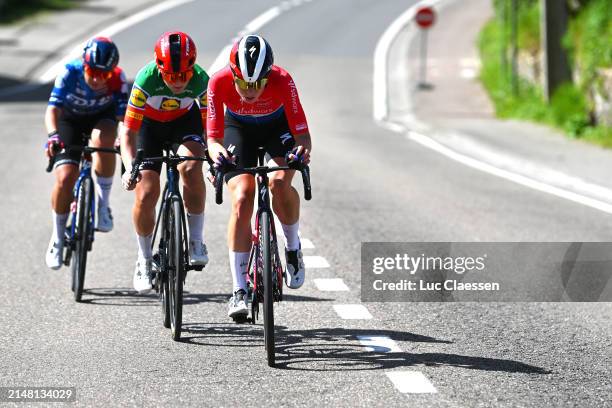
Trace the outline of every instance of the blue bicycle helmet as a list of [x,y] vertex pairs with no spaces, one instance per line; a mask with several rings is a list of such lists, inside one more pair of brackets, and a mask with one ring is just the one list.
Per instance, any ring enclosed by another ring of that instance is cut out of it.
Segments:
[[111,39],[106,37],[96,37],[89,40],[84,48],[83,57],[84,64],[85,64],[91,68],[106,71],[111,71],[117,66],[119,59],[119,54],[117,46],[113,43]]

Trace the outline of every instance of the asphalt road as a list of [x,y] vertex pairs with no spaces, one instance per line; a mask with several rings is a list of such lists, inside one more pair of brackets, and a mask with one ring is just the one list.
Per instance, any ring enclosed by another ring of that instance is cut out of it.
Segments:
[[[79,406],[241,406],[245,405],[312,406],[611,406],[612,306],[608,303],[366,303],[371,319],[342,320],[333,305],[360,304],[360,244],[367,241],[612,241],[612,218],[607,214],[499,179],[458,164],[377,125],[372,118],[372,58],[378,37],[413,1],[313,0],[292,8],[260,29],[274,48],[277,63],[291,71],[299,89],[313,137],[313,200],[302,206],[302,236],[314,242],[304,255],[323,257],[331,266],[307,270],[307,283],[275,308],[278,331],[278,369],[266,367],[262,325],[236,325],[226,318],[226,303],[231,286],[225,237],[228,203],[219,208],[208,194],[205,232],[212,262],[202,273],[190,273],[187,280],[184,341],[176,344],[162,326],[160,308],[154,296],[137,296],[131,287],[136,245],[130,217],[132,194],[120,190],[117,178],[111,199],[116,227],[111,234],[98,234],[88,265],[85,302],[76,305],[70,295],[68,270],[48,271],[43,260],[52,225],[48,202],[53,178],[45,173],[41,146],[45,135],[42,121],[47,96],[42,91],[21,101],[0,103],[0,120],[3,125],[1,225],[3,233],[0,302],[0,384],[8,386],[75,386]],[[277,3],[269,0],[242,2],[220,0],[191,2],[127,29],[114,37],[122,51],[122,64],[131,78],[151,58],[153,42],[163,30],[177,27],[192,34],[199,48],[199,62],[205,68],[250,20]],[[387,374],[402,371],[420,372],[437,391],[432,393],[401,393]],[[356,336],[389,336],[398,348],[391,351],[365,348]],[[350,291],[326,292],[315,287],[314,278],[341,278]]]

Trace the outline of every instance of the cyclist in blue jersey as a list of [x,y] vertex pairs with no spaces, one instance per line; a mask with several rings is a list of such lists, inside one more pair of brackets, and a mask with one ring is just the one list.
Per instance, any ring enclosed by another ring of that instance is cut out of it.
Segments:
[[[45,124],[48,134],[48,139],[46,153],[47,157],[55,156],[54,172],[56,179],[51,198],[53,221],[53,232],[46,255],[47,266],[52,269],[59,269],[63,261],[64,234],[69,211],[73,197],[72,190],[79,174],[80,151],[66,150],[64,146],[86,145],[91,135],[91,144],[95,147],[112,148],[116,139],[118,122],[122,121],[127,106],[128,89],[123,71],[118,67],[119,55],[117,47],[108,37],[97,37],[89,40],[84,49],[83,57],[67,64],[57,78],[49,100],[45,116]],[[95,153],[93,166],[96,177],[97,207],[96,227],[99,231],[107,232],[113,229],[113,221],[109,204],[109,199],[115,166],[115,155],[111,153]]]

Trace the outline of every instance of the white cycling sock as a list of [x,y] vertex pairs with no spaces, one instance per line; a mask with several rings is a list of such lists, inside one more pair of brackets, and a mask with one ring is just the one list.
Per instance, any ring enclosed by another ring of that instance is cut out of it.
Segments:
[[247,270],[247,266],[250,252],[236,252],[229,250],[230,269],[231,269],[233,281],[233,291],[235,292],[240,289],[247,291],[246,276]]
[[138,250],[138,260],[148,260],[152,258],[152,242],[153,236],[152,234],[145,236],[141,236],[137,234]]
[[299,249],[300,243],[298,232],[299,230],[299,221],[294,224],[288,225],[281,223],[285,238],[286,249],[290,251],[297,250]]
[[193,214],[187,213],[187,220],[189,228],[189,241],[204,241],[204,223],[205,219],[204,212],[200,214]]
[[113,181],[113,177],[106,177],[96,176],[95,180],[97,187],[96,192],[97,190],[98,206],[101,207],[109,207],[109,202],[110,194]]
[[54,211],[52,211],[53,225],[53,235],[55,243],[63,243],[66,227],[66,222],[70,213],[58,214]]

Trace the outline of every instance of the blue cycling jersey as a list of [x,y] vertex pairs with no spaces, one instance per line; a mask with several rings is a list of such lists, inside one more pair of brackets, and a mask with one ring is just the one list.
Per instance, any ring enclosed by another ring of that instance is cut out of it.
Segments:
[[125,114],[128,97],[128,87],[126,81],[125,75],[119,67],[114,68],[111,78],[107,80],[107,85],[103,90],[95,91],[89,87],[85,81],[83,62],[79,59],[66,64],[64,70],[56,79],[48,104],[54,106],[60,107],[67,110],[71,113],[79,115],[93,115],[101,112],[115,104],[116,110],[116,115],[122,118]]

